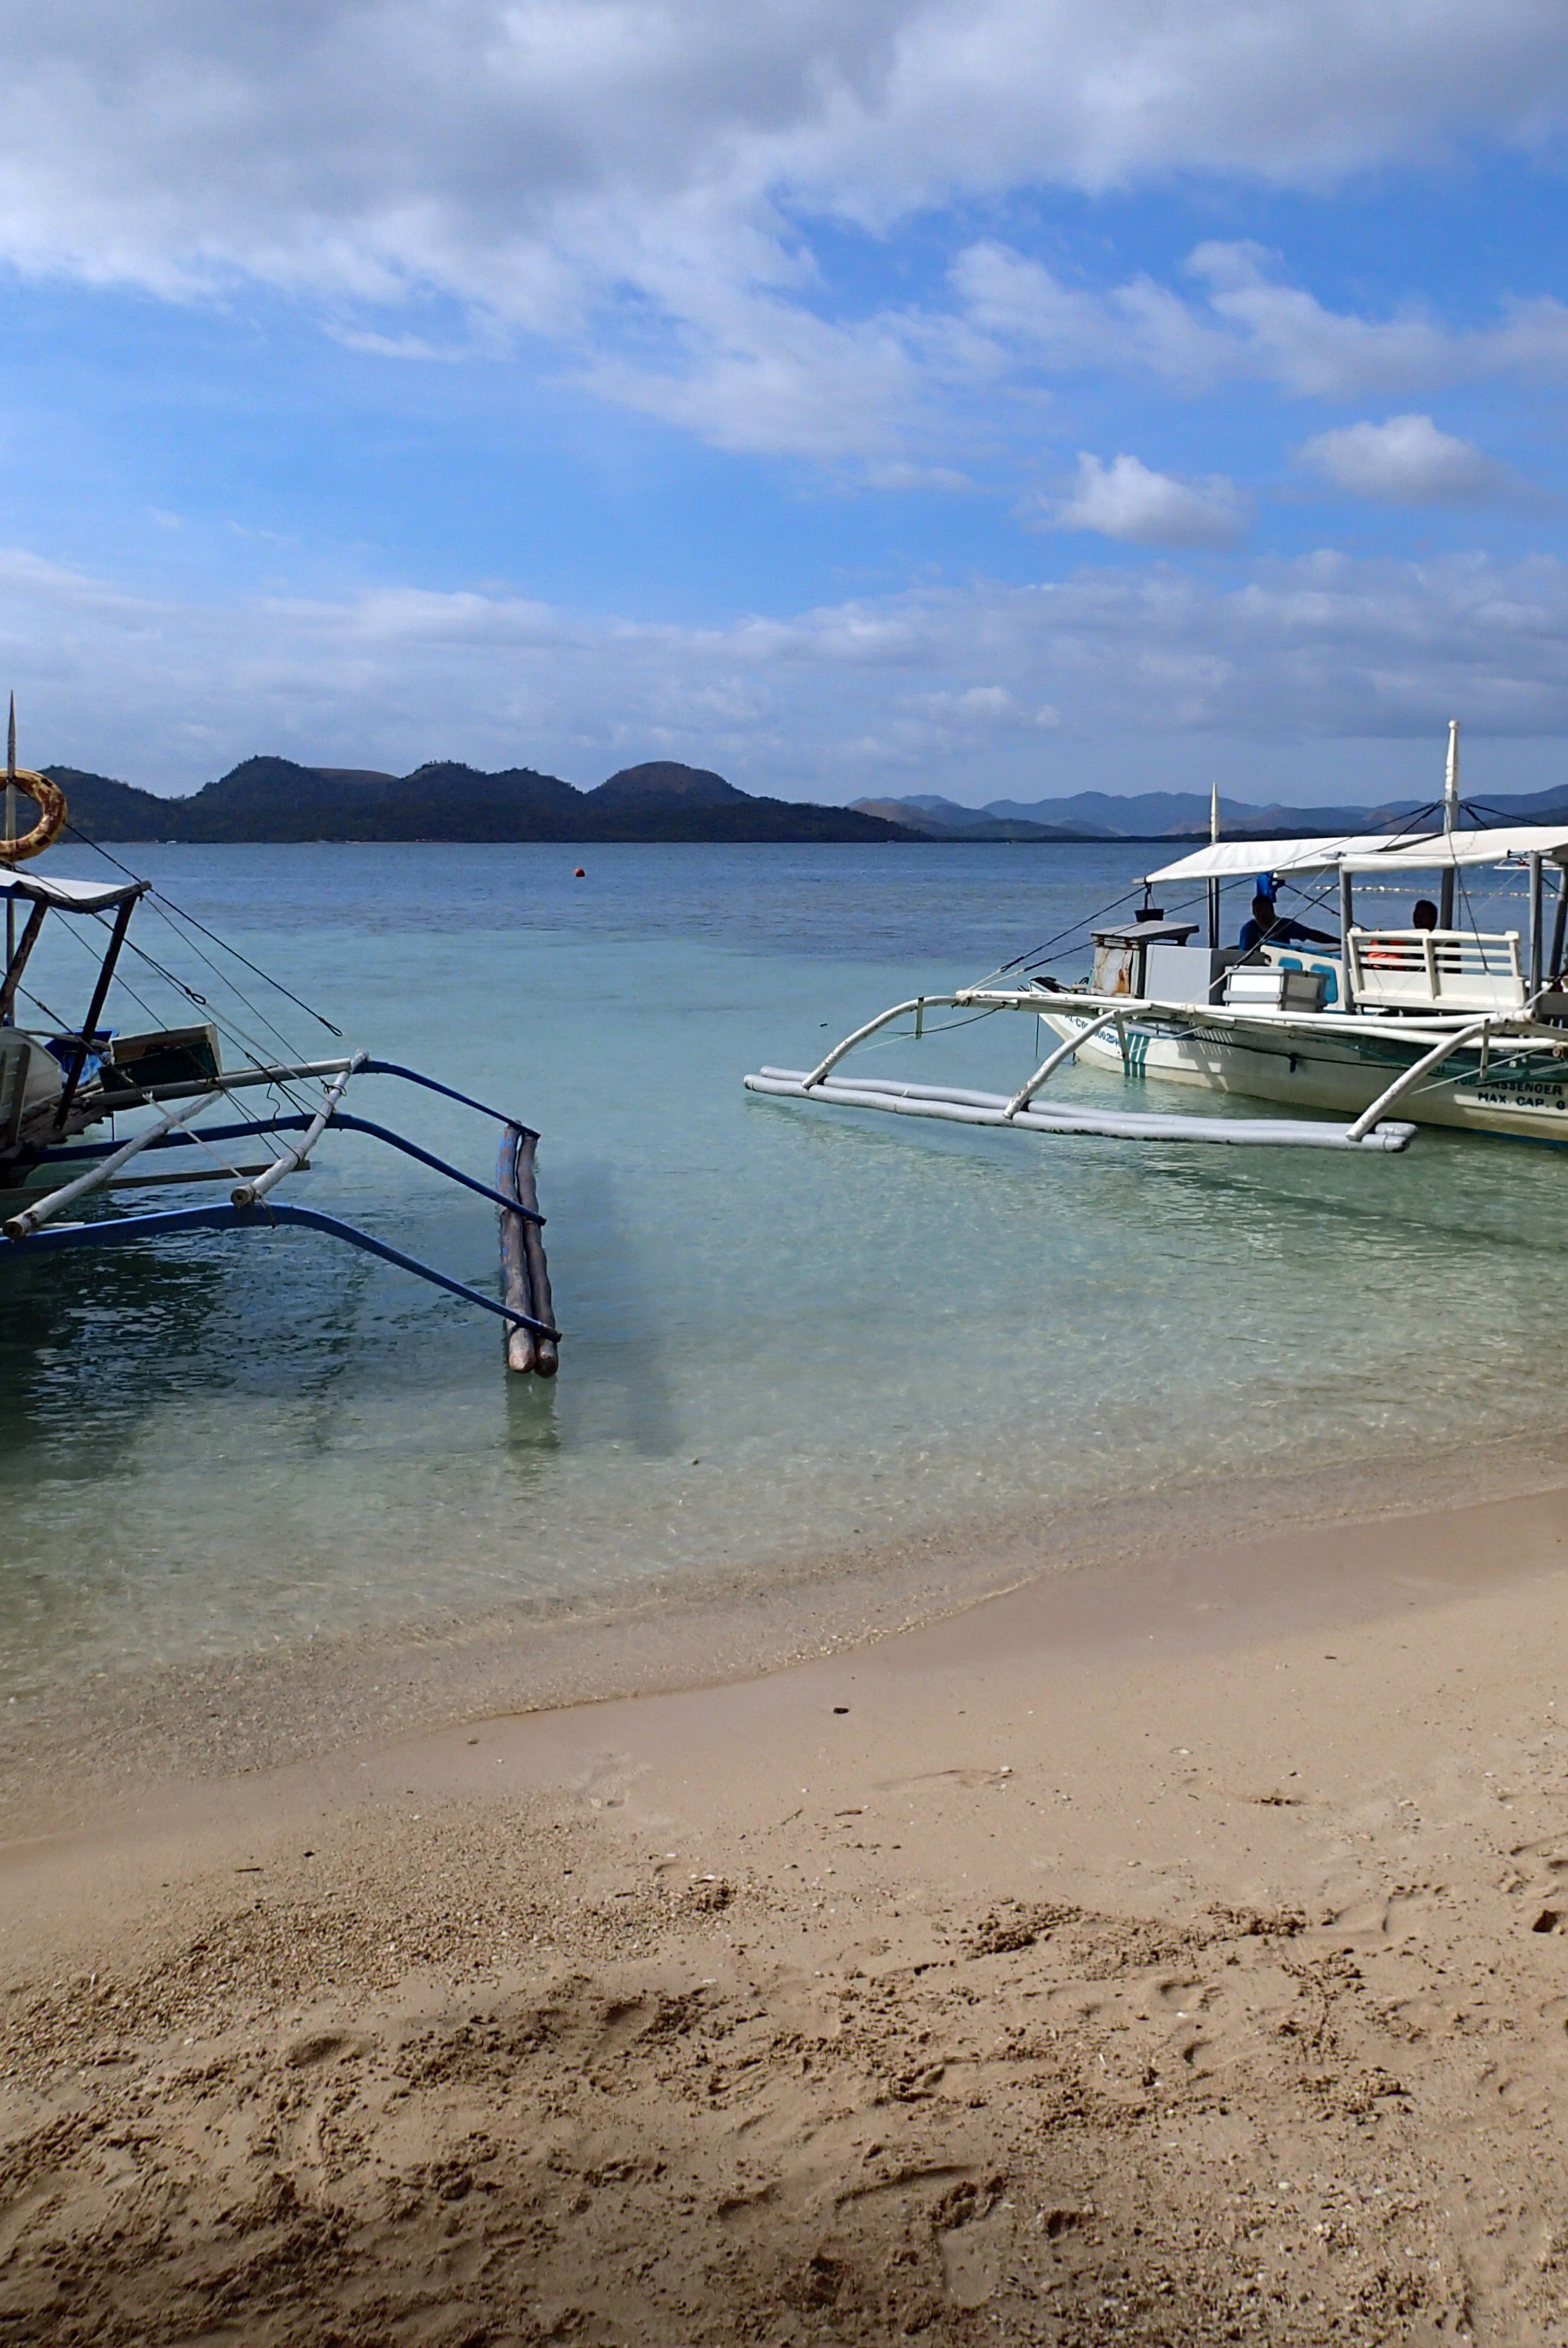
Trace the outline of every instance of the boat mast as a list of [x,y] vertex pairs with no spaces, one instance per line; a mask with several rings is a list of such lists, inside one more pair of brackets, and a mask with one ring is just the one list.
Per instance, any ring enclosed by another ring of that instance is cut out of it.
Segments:
[[[1209,942],[1211,951],[1217,950],[1220,943],[1220,882],[1217,877],[1212,877],[1208,884]],[[1218,786],[1216,780],[1212,783],[1210,821],[1210,841],[1212,846],[1217,844],[1220,837],[1220,813]]]
[[[16,787],[15,780],[15,728],[14,690],[10,698],[6,776],[5,800],[5,841],[8,848],[16,838],[15,824]],[[15,917],[14,898],[8,897],[6,908],[6,970],[10,970],[15,953]],[[6,858],[6,869],[10,870],[10,859]]]
[[[1459,829],[1459,752],[1460,722],[1456,717],[1449,724],[1444,799],[1444,836],[1450,841]],[[1451,860],[1443,870],[1440,880],[1439,927],[1446,931],[1453,928],[1455,885],[1455,868]]]

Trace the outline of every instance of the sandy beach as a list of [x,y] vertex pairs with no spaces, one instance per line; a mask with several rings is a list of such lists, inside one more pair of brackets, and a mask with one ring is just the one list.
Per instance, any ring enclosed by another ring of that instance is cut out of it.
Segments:
[[140,1782],[66,1832],[15,1832],[3,1859],[5,2083],[0,2338],[23,2343],[768,2342],[1560,2342],[1568,2322],[1568,1698],[1562,1643],[1568,1488],[1214,1541],[1197,1509],[1156,1553],[1020,1586],[923,1627],[754,1678],[340,1742],[284,1766]]

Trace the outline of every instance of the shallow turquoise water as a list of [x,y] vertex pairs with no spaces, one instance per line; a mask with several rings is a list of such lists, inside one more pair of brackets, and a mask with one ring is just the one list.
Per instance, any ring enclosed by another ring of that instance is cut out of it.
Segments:
[[[564,1366],[553,1387],[506,1377],[497,1325],[323,1238],[199,1236],[0,1264],[0,1657],[11,1692],[67,1687],[77,1674],[511,1603],[602,1600],[676,1568],[752,1586],[789,1559],[1205,1477],[1424,1448],[1555,1423],[1567,1355],[1558,1153],[1425,1135],[1404,1160],[1173,1149],[910,1126],[748,1098],[739,1077],[765,1061],[794,1065],[901,994],[970,979],[1117,895],[1157,850],[593,849],[580,884],[570,848],[137,850],[138,868],[383,1056],[422,1066],[535,1123]],[[296,1191],[492,1290],[498,1245],[492,1211],[365,1140],[339,1137]],[[1004,1085],[1039,1058],[1034,1023],[1014,1017],[880,1051],[877,1069]],[[377,1080],[356,1103],[490,1179],[494,1137],[481,1119]],[[30,973],[46,1001],[75,1009],[86,964],[62,934]],[[179,1013],[153,972],[130,972],[150,1011]],[[298,1012],[276,1006],[304,1049],[334,1048]],[[160,956],[174,946],[145,918],[136,932]],[[1105,1100],[1106,1079],[1080,1072],[1069,1087]]]

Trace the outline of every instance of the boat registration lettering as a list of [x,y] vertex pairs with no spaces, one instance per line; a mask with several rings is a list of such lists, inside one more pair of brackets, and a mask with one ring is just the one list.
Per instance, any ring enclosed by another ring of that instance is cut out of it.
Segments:
[[1568,1088],[1562,1078],[1544,1080],[1520,1076],[1488,1078],[1484,1081],[1457,1087],[1453,1096],[1456,1106],[1466,1107],[1489,1107],[1542,1111],[1560,1115],[1568,1114]]

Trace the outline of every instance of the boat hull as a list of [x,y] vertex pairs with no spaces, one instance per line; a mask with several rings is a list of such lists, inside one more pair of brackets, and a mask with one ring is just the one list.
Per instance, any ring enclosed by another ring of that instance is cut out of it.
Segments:
[[[1354,1118],[1431,1046],[1431,1035],[1403,1041],[1379,1023],[1378,1034],[1326,1035],[1321,1022],[1310,1027],[1273,1026],[1265,1033],[1223,1036],[1208,1027],[1184,1029],[1176,1020],[1130,1018],[1125,1025],[1125,1046],[1112,1028],[1085,1038],[1078,1064],[1105,1069],[1135,1085],[1148,1077]],[[1568,1045],[1547,1045],[1501,1067],[1494,1054],[1483,1072],[1479,1046],[1458,1053],[1449,1066],[1399,1100],[1394,1114],[1417,1123],[1503,1138],[1568,1143]],[[1088,1027],[1093,1014],[1044,1013],[1047,1025],[1065,1042]]]

